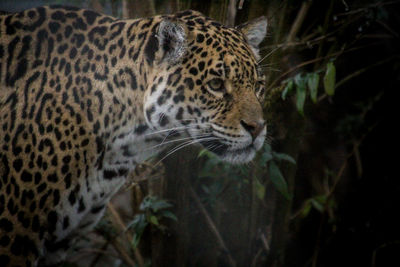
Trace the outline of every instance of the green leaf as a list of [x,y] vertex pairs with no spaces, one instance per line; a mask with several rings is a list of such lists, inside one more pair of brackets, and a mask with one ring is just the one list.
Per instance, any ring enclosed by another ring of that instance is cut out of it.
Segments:
[[135,233],[133,237],[132,243],[131,241],[132,246],[136,248],[138,245],[140,241],[142,234],[143,233],[137,234]]
[[293,164],[296,164],[296,162],[294,158],[287,154],[281,153],[274,153],[273,155],[275,159],[287,161]]
[[140,239],[144,231],[144,230],[148,224],[148,222],[147,222],[144,214],[136,214],[132,222],[127,226],[128,228],[132,226],[134,231],[134,235],[133,237],[132,244],[135,248],[139,243]]
[[261,200],[263,200],[265,195],[265,186],[259,182],[260,181],[256,178],[253,179],[255,179],[254,183],[256,196]]
[[323,79],[323,81],[326,94],[331,96],[334,95],[335,89],[336,73],[336,69],[332,61],[327,64],[327,67],[326,72]]
[[312,99],[313,103],[316,103],[317,101],[317,97],[319,81],[319,75],[316,73],[310,73],[307,80],[307,84],[310,92],[311,101]]
[[318,211],[322,213],[324,210],[324,206],[318,201],[314,199],[311,199],[310,201],[313,207],[318,210]]
[[128,222],[127,228],[133,227],[134,231],[138,232],[143,231],[143,230],[147,225],[147,223],[145,219],[145,215],[143,214],[139,214],[135,215],[133,220],[129,223]]
[[171,219],[175,221],[178,221],[178,218],[170,211],[166,210],[162,212],[161,216],[167,218]]
[[301,217],[303,218],[307,217],[310,211],[311,211],[312,205],[310,200],[307,200],[304,205],[303,209],[301,211]]
[[271,161],[269,165],[269,172],[271,181],[274,185],[277,190],[288,200],[292,199],[291,198],[291,196],[289,193],[287,184],[281,172],[278,167],[274,161]]
[[260,166],[261,166],[265,167],[267,162],[268,162],[273,159],[273,157],[271,153],[265,152],[263,153],[262,154],[260,160],[260,164],[259,162]]
[[212,158],[217,157],[215,155],[208,150],[206,149],[202,149],[198,154],[198,158],[205,156],[209,158]]
[[149,222],[153,224],[154,225],[158,226],[159,224],[157,217],[154,215],[150,215],[149,218]]
[[306,80],[299,74],[295,76],[296,92],[296,105],[298,112],[302,115],[304,115],[304,105],[306,97]]
[[155,212],[156,212],[162,209],[165,209],[173,207],[173,205],[164,200],[159,200],[157,201],[153,203],[152,202],[151,209]]
[[318,195],[320,196],[316,196],[311,199],[310,200],[311,203],[313,207],[319,211],[319,212],[323,212],[325,208],[325,205],[327,201],[327,196],[325,195]]
[[283,91],[282,92],[281,96],[283,100],[286,100],[286,96],[293,90],[293,84],[294,86],[293,80],[289,80],[286,84],[286,85]]

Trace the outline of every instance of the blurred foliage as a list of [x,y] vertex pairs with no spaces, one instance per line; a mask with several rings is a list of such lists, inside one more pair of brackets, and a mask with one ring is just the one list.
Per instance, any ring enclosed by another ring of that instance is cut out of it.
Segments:
[[160,199],[156,196],[146,196],[142,201],[138,209],[143,213],[136,214],[131,222],[127,224],[127,229],[132,228],[134,232],[132,243],[133,247],[137,247],[144,232],[147,227],[151,225],[155,227],[155,229],[162,231],[166,230],[166,226],[161,223],[163,219],[171,219],[177,221],[177,217],[169,210],[173,205],[166,201],[167,200]]
[[265,185],[259,180],[264,178],[254,175],[262,173],[262,170],[269,169],[269,179],[275,187],[286,199],[290,199],[292,197],[288,190],[287,184],[277,164],[280,161],[286,161],[295,164],[295,160],[289,155],[272,151],[270,144],[265,143],[258,156],[252,163],[252,167],[244,165],[234,165],[222,161],[214,154],[205,149],[201,150],[198,156],[207,158],[199,174],[199,178],[214,178],[212,183],[208,185],[202,183],[201,187],[205,194],[204,201],[212,204],[216,202],[219,195],[223,192],[224,184],[226,180],[235,181],[237,188],[236,192],[239,194],[244,194],[240,190],[244,185],[249,184],[249,179],[254,179],[256,192],[257,197],[261,200],[265,198]]

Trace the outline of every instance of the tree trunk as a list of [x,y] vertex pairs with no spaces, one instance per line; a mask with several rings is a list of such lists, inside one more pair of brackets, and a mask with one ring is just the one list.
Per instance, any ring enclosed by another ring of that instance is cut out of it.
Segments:
[[148,17],[154,16],[156,14],[155,9],[154,1],[152,0],[123,0],[122,3],[122,18],[127,19],[137,18]]

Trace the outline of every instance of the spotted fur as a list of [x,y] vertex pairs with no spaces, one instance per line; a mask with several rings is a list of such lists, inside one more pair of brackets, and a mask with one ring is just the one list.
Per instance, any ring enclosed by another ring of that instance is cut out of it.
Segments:
[[69,7],[52,6],[31,9],[18,13],[0,15],[0,258],[1,266],[31,266],[55,264],[64,258],[74,239],[92,228],[102,216],[106,204],[124,183],[127,175],[135,166],[168,144],[183,141],[181,146],[200,143],[227,161],[238,163],[251,160],[264,141],[266,130],[260,103],[264,93],[263,79],[257,69],[258,46],[266,34],[266,20],[262,18],[237,28],[229,28],[194,11],[185,11],[172,15],[133,20],[121,20],[88,10]]

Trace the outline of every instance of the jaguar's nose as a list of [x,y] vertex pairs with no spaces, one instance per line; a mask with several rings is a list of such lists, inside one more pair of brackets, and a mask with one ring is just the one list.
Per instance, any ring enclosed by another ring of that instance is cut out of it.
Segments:
[[249,132],[252,137],[253,140],[257,138],[257,137],[263,129],[265,125],[265,121],[264,120],[258,121],[253,120],[249,121],[241,120],[240,122],[243,128],[248,132]]

